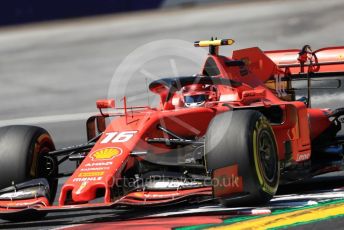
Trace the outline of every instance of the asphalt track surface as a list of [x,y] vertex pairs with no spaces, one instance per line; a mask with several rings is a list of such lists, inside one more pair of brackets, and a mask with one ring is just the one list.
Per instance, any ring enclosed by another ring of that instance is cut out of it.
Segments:
[[[289,1],[273,1],[234,3],[211,6],[163,11],[137,13],[39,24],[27,26],[0,28],[0,125],[17,124],[35,124],[46,128],[52,135],[57,147],[61,147],[82,143],[86,140],[85,129],[85,119],[91,114],[96,112],[95,100],[109,96],[116,96],[116,103],[121,103],[119,99],[123,93],[129,97],[130,103],[135,104],[155,103],[152,95],[147,96],[145,77],[149,81],[161,76],[189,75],[199,72],[201,61],[200,54],[206,50],[188,56],[190,51],[180,46],[196,40],[208,39],[213,36],[221,38],[233,38],[237,41],[234,46],[221,49],[223,54],[229,54],[231,49],[236,49],[257,46],[264,50],[295,48],[300,48],[306,44],[312,45],[313,49],[329,46],[344,45],[344,2],[340,0],[308,0],[302,1],[293,0]],[[35,223],[17,223],[13,224],[1,221],[0,228],[53,228],[94,221],[107,222],[116,219],[112,211],[91,212],[49,215],[46,221]],[[315,92],[313,105],[335,108],[343,104],[344,94],[343,89]],[[135,66],[135,63],[123,63],[126,57],[141,51],[143,46],[146,53],[140,53],[142,62],[135,72],[127,76],[120,76],[114,73],[121,67]],[[155,41],[175,49],[171,43],[177,44],[178,48],[186,57],[174,56],[174,52],[162,51],[154,58],[147,58],[153,51],[145,45]],[[326,185],[331,189],[343,186],[344,176],[331,177]],[[304,186],[296,185],[288,189],[283,193],[289,194],[309,192]],[[337,221],[318,223],[310,228],[333,225],[337,227],[344,223],[340,217]],[[312,191],[320,189],[317,182],[310,182]],[[119,88],[114,87],[113,82],[120,82]],[[69,169],[71,165],[64,165],[63,170]]]

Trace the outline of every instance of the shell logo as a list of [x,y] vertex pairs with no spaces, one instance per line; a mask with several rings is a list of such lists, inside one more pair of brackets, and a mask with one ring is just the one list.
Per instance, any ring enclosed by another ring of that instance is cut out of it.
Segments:
[[104,148],[106,149],[101,149],[94,152],[91,155],[92,160],[110,160],[116,157],[122,153],[122,150],[118,148]]

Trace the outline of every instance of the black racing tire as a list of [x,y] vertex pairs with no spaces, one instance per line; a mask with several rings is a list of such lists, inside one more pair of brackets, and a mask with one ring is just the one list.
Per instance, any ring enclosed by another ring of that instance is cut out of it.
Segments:
[[[36,178],[45,178],[48,180],[50,188],[50,203],[52,203],[55,197],[58,183],[57,177],[57,165],[54,165],[55,171],[47,173],[45,169],[47,158],[43,156],[48,152],[55,150],[55,147],[51,137],[45,129],[36,126],[16,125],[11,126],[0,127],[0,189],[2,189],[12,185],[12,182],[16,184]],[[48,164],[54,164],[57,162],[51,162],[50,157]]]
[[[207,130],[205,141],[205,164],[208,171],[213,173],[219,169],[227,169],[226,167],[235,165],[238,170],[238,177],[241,177],[242,182],[240,192],[235,193],[231,192],[226,192],[219,197],[217,197],[224,206],[251,205],[267,203],[275,194],[277,190],[279,182],[280,172],[277,148],[274,133],[266,117],[258,111],[250,110],[238,110],[236,111],[231,111],[220,114],[213,118]],[[213,183],[213,190],[216,197],[216,188]]]

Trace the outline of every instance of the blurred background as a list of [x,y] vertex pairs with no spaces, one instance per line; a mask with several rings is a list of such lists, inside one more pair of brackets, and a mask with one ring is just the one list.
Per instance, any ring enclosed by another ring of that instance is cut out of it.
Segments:
[[[147,44],[156,41],[178,40],[191,47],[178,47],[185,52],[186,61],[180,57],[175,57],[170,53],[162,53],[145,63],[130,78],[129,88],[134,91],[126,93],[136,96],[131,102],[139,104],[146,101],[147,95],[145,77],[154,76],[149,79],[173,75],[188,75],[200,72],[201,62],[198,57],[194,59],[189,49],[203,49],[192,47],[192,41],[208,39],[213,36],[220,38],[233,38],[236,42],[233,46],[221,48],[222,55],[230,55],[232,49],[237,49],[257,46],[264,50],[299,48],[306,44],[310,44],[314,50],[323,47],[344,45],[344,0],[239,0],[218,1],[202,0],[154,0],[132,1],[116,0],[98,1],[94,0],[54,1],[32,0],[14,0],[0,3],[0,125],[17,124],[31,124],[43,126],[51,133],[58,147],[81,143],[86,140],[85,129],[85,121],[90,114],[96,113],[95,100],[108,97],[110,91],[109,87],[118,75],[113,75],[128,56]],[[324,90],[315,94],[313,105],[321,105],[331,107],[339,107],[343,105],[342,89],[335,91]],[[151,55],[149,49],[146,54]]]

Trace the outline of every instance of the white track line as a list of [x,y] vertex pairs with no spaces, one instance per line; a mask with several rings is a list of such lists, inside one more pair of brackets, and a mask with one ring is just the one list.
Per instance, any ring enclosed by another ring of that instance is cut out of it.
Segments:
[[0,120],[0,128],[1,126],[12,125],[22,125],[33,124],[31,125],[38,124],[55,123],[71,121],[85,120],[96,113],[97,112],[89,112],[87,113],[64,114],[60,115],[42,116],[32,117],[4,120]]

